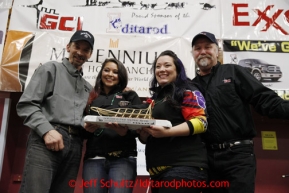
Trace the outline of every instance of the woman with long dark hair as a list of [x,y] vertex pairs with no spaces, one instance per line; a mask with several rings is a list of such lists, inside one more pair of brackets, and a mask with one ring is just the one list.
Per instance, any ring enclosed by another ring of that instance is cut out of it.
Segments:
[[207,174],[206,170],[208,169],[205,144],[203,143],[199,134],[205,132],[207,128],[206,106],[204,98],[202,94],[198,89],[197,85],[194,85],[188,78],[185,71],[184,65],[174,52],[168,50],[161,53],[156,59],[153,64],[153,76],[150,85],[150,89],[154,103],[152,112],[152,116],[156,119],[163,119],[171,121],[173,126],[170,128],[166,128],[159,126],[152,126],[143,128],[139,130],[141,142],[146,143],[146,166],[151,178],[151,187],[152,193],[173,193],[177,192],[188,193],[197,193],[201,192],[201,187],[206,184]]
[[[106,128],[97,128],[93,135],[90,135],[86,144],[86,150],[84,159],[83,178],[86,181],[91,182],[90,186],[84,187],[84,193],[105,193],[109,192],[114,193],[132,193],[135,179],[136,177],[136,158],[137,154],[136,141],[137,133],[126,127],[123,127],[117,124],[112,124]],[[98,113],[92,110],[91,107],[99,107],[105,109],[110,109],[122,107],[128,108],[134,105],[141,104],[141,101],[136,92],[132,91],[123,92],[127,85],[128,81],[128,77],[126,69],[122,63],[114,58],[110,58],[105,60],[97,77],[94,89],[90,94],[87,107],[87,113],[90,115],[98,115]]]

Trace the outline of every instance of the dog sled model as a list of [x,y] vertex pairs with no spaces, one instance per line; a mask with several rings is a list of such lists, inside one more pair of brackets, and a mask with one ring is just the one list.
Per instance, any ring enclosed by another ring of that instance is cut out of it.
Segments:
[[172,126],[171,122],[167,120],[153,119],[151,115],[152,111],[151,109],[153,103],[152,103],[145,109],[124,108],[106,109],[95,107],[91,107],[91,109],[99,114],[99,116],[89,115],[88,115],[84,117],[84,121],[88,123],[94,123],[102,127],[105,127],[105,124],[109,123],[118,123],[119,125],[128,126],[128,128],[133,130],[152,125],[154,125],[166,127],[172,127]]

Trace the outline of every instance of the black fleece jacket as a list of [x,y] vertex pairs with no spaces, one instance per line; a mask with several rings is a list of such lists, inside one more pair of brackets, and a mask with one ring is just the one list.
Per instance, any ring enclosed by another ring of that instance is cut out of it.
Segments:
[[204,135],[206,143],[210,144],[243,139],[251,139],[256,136],[256,133],[251,112],[250,105],[260,114],[273,118],[278,118],[289,119],[289,101],[284,100],[277,95],[274,91],[266,87],[254,77],[250,73],[249,71],[242,67],[234,64],[222,64],[219,63],[213,67],[210,74],[205,76],[197,75],[193,80],[201,85],[205,91],[205,97],[207,104],[207,109],[209,117],[208,120],[208,130]]
[[[121,136],[117,134],[114,130],[107,128],[102,128],[97,130],[94,134],[90,134],[87,141],[86,146],[86,151],[84,159],[92,158],[96,156],[103,156],[107,153],[115,151],[125,151],[128,156],[137,156],[136,140],[135,138],[139,135],[134,131],[129,131],[125,136]],[[125,106],[128,108],[134,105],[141,105],[142,103],[136,92],[132,91],[126,92],[122,92],[118,90],[112,90],[107,96],[103,92],[94,100],[92,102],[90,106],[93,107],[98,107],[106,109],[120,108],[119,103],[121,101],[128,101],[130,102],[129,106]],[[98,115],[98,113],[94,111],[90,110],[90,115]]]
[[[149,136],[146,143],[146,160],[147,170],[153,167],[162,166],[193,166],[203,168],[207,168],[207,160],[205,144],[201,141],[200,133],[195,135],[184,136],[176,137],[171,137],[157,138]],[[152,111],[152,116],[156,119],[162,119],[171,121],[172,125],[175,126],[180,124],[186,122],[183,116],[182,112],[182,108],[175,107],[167,101],[163,101],[163,99],[168,94],[172,95],[171,91],[172,89],[172,85],[168,85],[159,90],[156,93],[157,97],[156,98],[154,107]],[[186,90],[194,92],[194,91],[198,90],[194,85],[190,85]]]

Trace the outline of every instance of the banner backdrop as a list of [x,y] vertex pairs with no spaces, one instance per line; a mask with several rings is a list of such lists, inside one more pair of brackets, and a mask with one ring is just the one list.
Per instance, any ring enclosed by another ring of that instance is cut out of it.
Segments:
[[[5,40],[7,24],[9,12],[9,9],[5,8],[0,8],[0,61],[1,61],[3,49]],[[0,71],[0,78],[1,76],[1,69]],[[0,86],[2,83],[3,82],[0,82]]]
[[[7,27],[8,18],[9,12],[9,8],[11,8],[12,4],[12,0],[0,0],[0,64],[1,66],[1,61],[3,49],[6,35]],[[0,69],[0,78],[1,76],[1,67]],[[2,83],[3,82],[0,82],[0,88]]]
[[12,4],[12,1],[14,0],[0,0],[0,9],[3,8],[11,8]]
[[[47,1],[43,0],[15,0],[13,5],[10,24],[5,48],[2,60],[2,75],[1,80],[2,84],[0,90],[11,91],[23,91],[35,69],[40,65],[50,60],[56,60],[60,61],[65,54],[65,47],[74,31],[78,29],[82,29],[90,31],[94,34],[96,40],[93,54],[89,62],[84,65],[84,77],[92,84],[94,84],[96,76],[101,65],[105,58],[114,57],[118,59],[125,64],[129,73],[129,86],[137,92],[141,97],[149,97],[148,86],[151,75],[151,64],[159,53],[167,49],[170,49],[176,52],[185,65],[190,78],[193,78],[195,73],[195,66],[191,56],[191,42],[192,36],[199,32],[200,29],[214,32],[216,36],[220,36],[220,25],[213,26],[211,25],[204,26],[203,23],[213,22],[218,23],[220,19],[220,10],[214,7],[220,7],[219,1],[214,1],[210,4],[206,4],[197,2],[189,2],[168,3],[165,1],[159,1],[155,3],[148,1],[122,1],[118,0],[112,1],[76,0],[65,0],[61,1],[51,0]],[[208,17],[201,17],[205,14]]]
[[222,24],[222,39],[224,51],[223,56],[224,63],[230,63],[242,66],[250,70],[252,74],[266,86],[276,91],[278,95],[284,99],[288,100],[288,90],[289,74],[287,62],[289,58],[289,1],[278,0],[260,1],[240,1],[230,0],[221,4],[224,10],[230,10],[221,12]]
[[[60,1],[52,0],[15,0],[13,6],[7,41],[2,59],[1,68],[0,91],[23,91],[35,69],[40,65],[50,60],[56,60],[60,61],[62,57],[66,56],[65,47],[74,31],[78,29],[90,30],[94,35],[96,40],[92,57],[84,66],[84,77],[93,85],[104,58],[115,57],[125,64],[129,73],[129,86],[137,92],[141,97],[149,97],[148,86],[151,75],[151,65],[156,56],[161,52],[167,49],[175,51],[184,63],[189,77],[193,78],[195,74],[195,66],[190,52],[191,48],[191,38],[200,31],[209,31],[215,34],[220,43],[220,61],[224,63],[231,63],[239,65],[239,60],[250,58],[257,59],[264,59],[266,63],[271,64],[270,69],[274,71],[275,67],[283,74],[276,78],[270,73],[265,76],[259,68],[259,76],[264,77],[260,79],[264,85],[276,90],[289,89],[286,85],[288,78],[288,68],[284,62],[289,49],[288,43],[289,37],[289,2],[281,0],[261,1],[230,0],[226,1],[212,0],[205,3],[197,1],[171,2],[161,0],[156,3],[152,1],[129,1],[114,0],[110,1],[82,0],[64,0]],[[3,1],[5,5],[12,1]],[[226,50],[222,51],[223,43]]]

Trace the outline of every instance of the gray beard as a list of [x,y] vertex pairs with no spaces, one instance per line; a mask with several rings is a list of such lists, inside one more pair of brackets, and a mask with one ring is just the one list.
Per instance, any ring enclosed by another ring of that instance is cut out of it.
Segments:
[[203,67],[209,66],[208,65],[208,58],[202,58],[201,60],[200,58],[199,65]]

